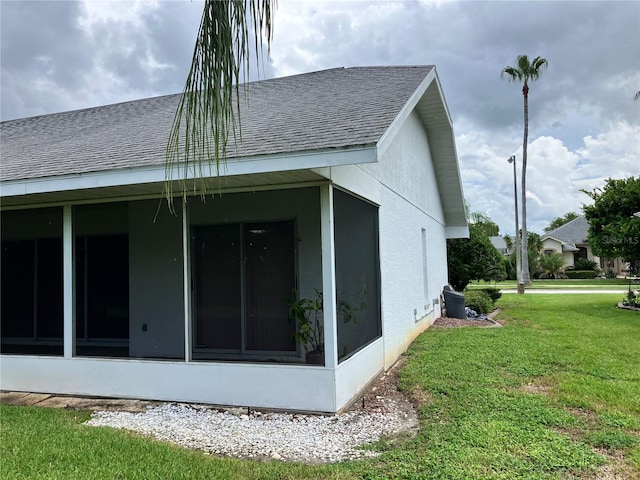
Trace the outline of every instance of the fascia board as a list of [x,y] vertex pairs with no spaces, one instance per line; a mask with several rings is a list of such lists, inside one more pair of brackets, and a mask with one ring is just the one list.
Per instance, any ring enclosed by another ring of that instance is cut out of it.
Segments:
[[[436,72],[434,81],[437,88],[437,93],[439,97],[443,112],[447,119],[446,126],[435,130],[430,129],[429,125],[426,125],[430,140],[437,141],[441,140],[448,143],[455,161],[453,165],[444,165],[438,160],[434,166],[436,170],[436,176],[438,183],[441,202],[445,211],[445,219],[455,224],[461,220],[466,221],[466,212],[464,206],[464,194],[455,138],[455,134],[452,119],[444,96],[442,87]],[[443,185],[442,180],[446,175],[449,179],[453,176],[456,180],[456,184],[459,195],[455,199],[461,203],[456,206],[450,204],[452,191]],[[442,138],[435,138],[439,135],[446,135],[446,141]],[[449,195],[443,195],[445,188]],[[466,226],[467,234],[464,238],[468,237],[468,226]]]
[[[164,182],[167,178],[164,164],[160,166],[133,168],[31,179],[0,182],[0,197],[4,197],[97,188]],[[238,159],[229,159],[220,169],[220,176],[228,176],[277,172],[376,162],[376,149],[374,145],[365,145],[357,148],[337,149],[314,152],[291,153],[280,155],[257,156]],[[183,165],[177,165],[173,170],[172,181],[185,179]],[[192,179],[196,177],[192,169],[188,169],[187,179]],[[217,177],[214,172],[216,167],[212,167],[211,177]]]
[[468,226],[457,226],[455,227],[445,227],[445,234],[447,239],[469,238],[469,230]]

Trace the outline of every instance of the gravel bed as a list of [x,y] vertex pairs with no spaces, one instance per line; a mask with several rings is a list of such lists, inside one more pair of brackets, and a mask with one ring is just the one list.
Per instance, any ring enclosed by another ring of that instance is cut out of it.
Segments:
[[[130,430],[187,448],[200,450],[211,454],[254,459],[273,459],[309,463],[327,463],[374,456],[378,453],[363,447],[385,437],[397,435],[403,432],[416,433],[418,423],[416,411],[410,401],[397,390],[397,370],[405,363],[402,359],[372,385],[358,402],[345,412],[337,415],[313,415],[251,411],[239,408],[223,409],[200,405],[169,403],[148,407],[145,412],[110,411],[96,411],[87,424],[93,426],[103,426]],[[493,320],[462,320],[443,317],[436,320],[432,326],[443,328],[470,326],[501,326]]]
[[327,463],[373,456],[378,453],[362,447],[384,437],[406,432],[413,434],[417,431],[417,415],[411,403],[395,389],[395,376],[386,376],[367,392],[363,399],[346,412],[336,415],[314,415],[252,411],[245,409],[218,409],[206,406],[170,403],[148,408],[146,412],[98,411],[93,414],[87,425],[111,427],[130,430],[187,448],[201,450],[211,454],[254,459],[273,459],[309,463]]

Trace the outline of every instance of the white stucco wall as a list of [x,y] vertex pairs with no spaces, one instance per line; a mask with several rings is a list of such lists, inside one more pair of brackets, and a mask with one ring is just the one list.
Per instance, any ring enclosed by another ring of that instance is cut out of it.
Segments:
[[429,148],[429,141],[425,130],[417,114],[412,112],[377,164],[363,164],[360,168],[381,183],[380,196],[387,190],[395,192],[408,202],[431,216],[438,222],[444,225],[444,216],[434,169]]
[[412,113],[376,166],[364,166],[381,182],[381,204],[379,214],[380,236],[380,257],[383,331],[385,346],[385,366],[389,367],[410,344],[418,334],[430,325],[440,314],[439,296],[447,281],[446,242],[444,219],[441,202],[430,153],[427,135],[417,115]]
[[[394,193],[389,191],[384,196],[384,202],[380,209],[380,257],[383,331],[385,343],[385,366],[390,366],[409,345],[417,335],[431,324],[440,314],[439,296],[447,280],[446,257],[446,243],[444,227]],[[426,254],[427,270],[423,269],[423,227],[426,235]],[[425,275],[427,288],[425,293]]]
[[[547,250],[552,250],[562,255],[564,262],[564,268],[571,267],[574,265],[574,251],[562,251],[562,244],[558,241],[552,238],[545,238],[543,241],[543,247],[541,253],[543,253]],[[587,259],[594,261],[600,266],[600,257],[594,255],[589,244],[576,244],[576,247],[582,248],[586,248],[587,252]]]
[[353,400],[357,399],[357,395],[384,369],[384,342],[381,337],[356,353],[347,360],[339,364],[335,370],[335,380],[336,410],[340,410],[349,405]]
[[576,246],[581,247],[586,247],[587,251],[587,258],[590,260],[595,261],[599,266],[600,262],[600,257],[597,256],[593,254],[592,250],[590,245],[586,244],[579,244]]
[[557,241],[551,238],[547,238],[543,240],[543,251],[546,250],[553,250],[558,253],[562,253],[561,246],[561,244]]
[[562,251],[562,244],[556,240],[552,238],[547,238],[543,240],[543,244],[542,253],[548,250],[552,250],[562,256],[564,263],[564,268],[574,265],[573,256],[573,252],[567,251]]

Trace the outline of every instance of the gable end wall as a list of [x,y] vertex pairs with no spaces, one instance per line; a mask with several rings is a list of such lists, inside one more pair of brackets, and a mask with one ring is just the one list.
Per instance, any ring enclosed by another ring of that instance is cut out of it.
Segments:
[[447,281],[446,244],[444,216],[430,151],[427,133],[414,111],[409,117],[380,159],[378,165],[364,165],[381,183],[381,204],[379,216],[380,232],[380,257],[383,329],[385,345],[385,367],[390,366],[418,334],[428,327],[440,314],[439,296]]

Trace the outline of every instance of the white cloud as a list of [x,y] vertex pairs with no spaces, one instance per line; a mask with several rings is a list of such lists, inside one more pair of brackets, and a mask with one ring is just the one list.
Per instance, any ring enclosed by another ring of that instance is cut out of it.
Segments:
[[180,91],[187,74],[203,4],[198,2],[120,1],[88,1],[83,2],[59,1],[37,2],[2,2],[2,43],[2,118],[13,118],[93,106]]
[[623,121],[611,124],[608,130],[595,136],[584,136],[584,147],[579,149],[576,153],[580,156],[582,165],[580,170],[586,180],[594,178],[623,178],[631,174],[640,175],[640,124],[632,125]]
[[[570,211],[580,212],[583,204],[589,204],[590,200],[581,190],[590,190],[604,185],[606,178],[622,178],[640,174],[640,125],[630,125],[624,121],[611,125],[609,130],[595,137],[587,136],[579,149],[571,150],[560,139],[550,136],[539,136],[529,143],[527,169],[527,229],[541,233],[551,220]],[[508,153],[504,147],[489,148],[485,145],[469,144],[470,134],[456,138],[461,158],[461,165],[470,167],[461,169],[466,196],[473,209],[485,212],[499,224],[503,233],[514,233],[513,173],[512,166],[507,164]],[[518,164],[517,178],[518,200],[521,204],[521,187],[522,149],[519,148],[516,155]],[[480,156],[474,159],[466,153],[467,149]]]
[[78,22],[85,31],[91,35],[97,24],[114,24],[125,25],[135,29],[144,29],[145,25],[144,18],[150,9],[158,9],[158,2],[149,0],[127,0],[104,2],[106,1],[85,0],[81,1],[83,13]]
[[[580,190],[601,186],[608,177],[620,178],[640,173],[640,103],[631,99],[640,86],[640,10],[635,2],[536,2],[430,1],[352,1],[280,0],[275,18],[275,35],[270,60],[259,74],[252,63],[251,79],[281,76],[340,66],[375,65],[435,64],[453,120],[465,196],[473,208],[487,214],[499,224],[503,232],[513,232],[513,170],[506,158],[515,153],[521,168],[522,122],[522,97],[519,86],[501,81],[499,72],[519,54],[541,55],[549,60],[549,68],[532,87],[530,99],[530,135],[528,177],[528,213],[530,230],[539,232],[553,219],[589,200]],[[203,5],[202,1],[121,1],[0,2],[2,70],[2,117],[6,119],[72,109],[180,91],[187,75]]]

